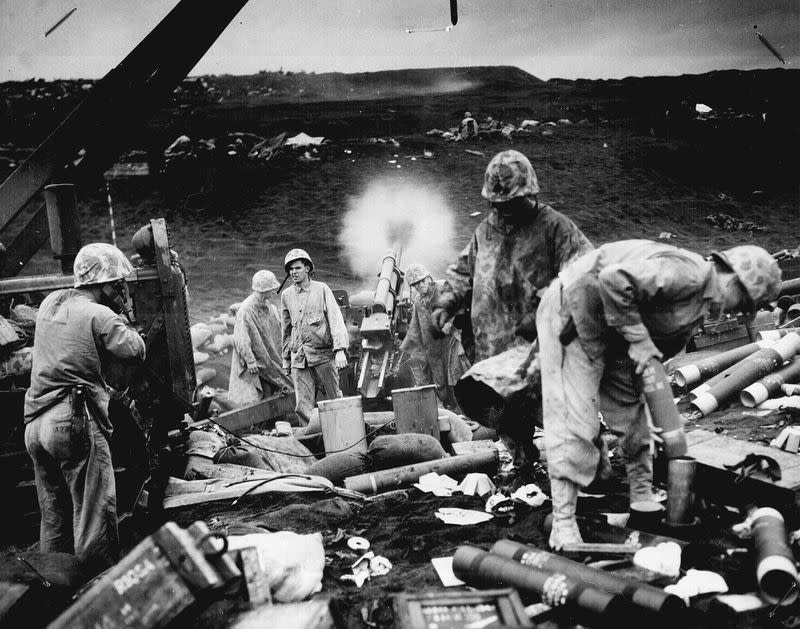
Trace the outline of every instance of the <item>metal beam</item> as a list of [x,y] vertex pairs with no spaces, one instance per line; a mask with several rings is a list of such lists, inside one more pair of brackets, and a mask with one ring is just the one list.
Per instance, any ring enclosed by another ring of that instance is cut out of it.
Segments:
[[[46,292],[73,287],[73,277],[69,275],[53,274],[51,275],[44,275],[28,276],[10,279],[0,279],[0,296],[14,295],[29,292]],[[138,281],[153,280],[158,279],[158,274],[152,266],[137,270],[125,279],[130,283],[134,283]]]
[[[10,224],[46,185],[56,178],[62,181],[74,180],[87,172],[102,168],[124,148],[124,143],[136,129],[193,68],[248,0],[181,0],[165,18],[145,37],[123,61],[98,82],[88,96],[67,117],[0,186],[0,232],[6,231]],[[12,268],[25,258],[14,251],[12,266],[3,269]],[[85,150],[78,167],[73,164],[81,149]],[[27,253],[29,247],[19,250]]]

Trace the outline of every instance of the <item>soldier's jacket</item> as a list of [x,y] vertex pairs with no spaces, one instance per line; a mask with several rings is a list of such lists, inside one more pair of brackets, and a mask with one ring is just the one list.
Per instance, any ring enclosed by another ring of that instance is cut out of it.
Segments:
[[440,280],[435,283],[429,295],[417,297],[414,301],[412,318],[401,346],[402,350],[426,365],[435,384],[442,388],[454,385],[469,367],[460,339],[459,331],[455,329],[443,338],[437,338],[432,334],[433,326],[431,319],[432,305],[436,303],[439,291],[445,282]]
[[698,254],[669,245],[645,240],[628,240],[606,244],[570,264],[562,274],[564,308],[573,319],[580,342],[589,357],[596,358],[608,349],[627,351],[627,343],[644,340],[649,336],[667,358],[679,352],[708,313],[718,311],[724,298],[718,282],[715,266]]
[[498,354],[515,345],[526,342],[515,334],[515,327],[523,316],[529,313],[534,316],[539,300],[539,291],[547,287],[569,261],[593,249],[592,244],[571,220],[547,205],[539,203],[535,212],[523,222],[508,225],[494,210],[479,224],[470,242],[461,253],[456,263],[448,268],[445,292],[452,292],[457,298],[459,306],[470,309],[475,349],[473,363]]

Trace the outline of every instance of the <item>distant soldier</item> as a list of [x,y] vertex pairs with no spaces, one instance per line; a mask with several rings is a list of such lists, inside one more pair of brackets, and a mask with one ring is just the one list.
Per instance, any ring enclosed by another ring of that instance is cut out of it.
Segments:
[[437,334],[431,319],[431,310],[445,281],[434,281],[429,271],[422,264],[411,264],[406,272],[405,279],[414,292],[412,319],[401,347],[411,358],[411,367],[417,384],[434,383],[437,387],[437,394],[442,402],[452,408],[456,406],[453,390],[454,385],[470,366],[460,340],[460,332],[452,326],[448,326],[447,334],[443,336]]
[[467,140],[477,136],[478,132],[478,125],[476,120],[472,117],[471,113],[467,111],[464,115],[464,117],[459,126],[459,140]]
[[474,333],[474,349],[465,334],[461,339],[473,364],[496,355],[517,345],[532,342],[536,336],[535,316],[541,293],[569,261],[594,248],[588,239],[570,219],[537,199],[540,188],[533,168],[528,158],[516,150],[506,150],[494,156],[486,168],[482,196],[491,202],[493,210],[477,227],[471,240],[447,271],[447,283],[441,288],[432,313],[432,321],[438,330],[460,312],[469,311],[471,327]]
[[665,244],[643,240],[630,240],[606,244],[571,263],[544,293],[537,315],[543,397],[544,433],[553,505],[553,525],[549,543],[555,548],[582,541],[575,516],[578,491],[593,480],[600,454],[595,442],[600,429],[598,409],[613,432],[619,435],[629,483],[630,501],[652,500],[652,460],[649,447],[650,436],[642,396],[634,383],[651,359],[669,358],[679,352],[707,315],[725,312],[745,312],[753,315],[757,307],[776,298],[782,273],[773,257],[761,248],[748,245],[713,253],[710,262],[698,254]]
[[342,397],[339,381],[338,370],[347,367],[346,350],[349,344],[349,337],[341,310],[331,290],[325,283],[312,280],[310,276],[315,268],[309,255],[304,249],[293,249],[286,254],[284,267],[294,283],[281,294],[283,363],[285,373],[293,378],[296,397],[296,410],[302,425],[307,425],[316,403],[317,384],[322,388],[326,400]]
[[273,272],[266,270],[260,270],[254,274],[252,281],[252,293],[242,302],[237,311],[233,334],[233,348],[229,386],[229,399],[239,407],[259,400],[279,392],[289,392],[292,388],[292,381],[282,368],[282,346],[281,325],[278,309],[269,301],[275,298],[280,284]]

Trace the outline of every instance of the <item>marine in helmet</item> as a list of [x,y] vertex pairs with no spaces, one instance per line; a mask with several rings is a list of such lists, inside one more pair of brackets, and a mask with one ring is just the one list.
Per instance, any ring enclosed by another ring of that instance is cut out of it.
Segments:
[[468,140],[478,135],[478,125],[476,120],[472,116],[471,112],[466,111],[462,120],[459,126],[459,134],[457,139],[462,140]]
[[282,362],[285,373],[291,377],[294,384],[296,399],[296,411],[302,425],[307,425],[316,403],[316,390],[318,384],[324,392],[323,400],[342,397],[337,370],[347,367],[346,350],[349,344],[349,338],[342,313],[330,288],[324,283],[310,279],[315,267],[309,254],[304,249],[292,249],[285,255],[284,268],[292,281],[292,285],[281,293],[282,349]]
[[112,428],[108,414],[109,396],[104,375],[104,365],[114,359],[134,363],[144,361],[145,345],[141,337],[119,313],[130,315],[125,278],[134,270],[121,250],[107,243],[94,243],[83,246],[74,260],[74,288],[55,291],[42,301],[37,315],[32,360],[31,383],[24,400],[25,446],[33,461],[41,517],[40,551],[74,553],[98,571],[116,563],[119,551],[114,474],[109,444]]
[[241,304],[236,314],[233,336],[233,347],[229,387],[229,398],[239,407],[280,392],[292,391],[292,381],[282,368],[282,344],[280,315],[276,306],[270,302],[276,299],[280,284],[274,273],[268,270],[258,270],[252,278],[252,292]]
[[592,249],[591,243],[571,220],[536,198],[540,190],[535,172],[529,160],[517,150],[506,150],[494,156],[486,168],[482,194],[492,205],[492,211],[477,227],[471,240],[447,271],[447,282],[440,292],[432,314],[433,323],[439,330],[459,312],[468,312],[472,333],[466,328],[462,340],[471,362],[478,362],[521,344],[530,343],[536,336],[535,315],[540,293],[570,260]]
[[537,315],[543,397],[544,431],[554,514],[550,545],[555,548],[582,540],[574,517],[578,491],[593,480],[600,455],[595,443],[599,432],[598,409],[613,432],[619,435],[629,483],[629,500],[652,500],[652,460],[649,448],[650,437],[642,397],[634,383],[651,359],[667,359],[679,352],[708,315],[716,316],[728,312],[754,314],[756,308],[777,298],[781,272],[774,258],[760,247],[743,246],[712,254],[709,261],[698,254],[661,243],[642,240],[630,240],[605,244],[568,265],[544,293]]
[[405,272],[405,281],[412,289],[413,307],[411,320],[400,349],[409,355],[411,368],[416,385],[433,384],[437,385],[437,395],[443,403],[453,409],[457,408],[453,388],[457,381],[470,367],[460,340],[460,331],[452,326],[447,326],[447,332],[444,336],[437,334],[431,319],[431,310],[438,297],[443,281],[435,281],[426,267],[421,264],[411,264]]

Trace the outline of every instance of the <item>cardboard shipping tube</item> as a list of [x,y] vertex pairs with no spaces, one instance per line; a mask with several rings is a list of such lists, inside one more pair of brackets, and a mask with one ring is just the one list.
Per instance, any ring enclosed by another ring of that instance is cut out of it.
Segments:
[[722,404],[734,398],[746,387],[774,371],[800,351],[800,336],[796,333],[789,333],[778,341],[771,347],[762,349],[749,356],[736,365],[724,380],[719,381],[707,391],[703,392],[692,401],[692,405],[705,416],[714,411]]
[[718,374],[762,348],[767,347],[775,341],[760,341],[729,350],[699,361],[679,368],[674,371],[675,384],[683,388],[712,377]]
[[740,395],[740,400],[745,407],[754,407],[768,399],[777,393],[781,392],[781,385],[791,382],[796,382],[800,377],[800,358],[797,357],[790,362],[773,373],[761,379],[745,388]]
[[520,592],[535,593],[541,597],[542,602],[553,607],[568,607],[572,612],[579,611],[595,619],[603,617],[603,626],[623,626],[622,621],[631,618],[634,611],[632,604],[620,595],[607,592],[597,588],[588,583],[559,571],[553,571],[522,564],[509,558],[487,552],[475,547],[465,545],[458,547],[453,559],[453,572],[460,579],[471,585],[480,586],[492,586],[500,584],[517,588]]
[[668,460],[668,475],[666,513],[666,524],[672,528],[694,524],[694,514],[693,510],[694,500],[693,486],[696,469],[696,460],[690,456]]
[[490,449],[465,455],[461,455],[425,462],[349,477],[344,480],[345,488],[367,494],[376,494],[394,489],[409,486],[417,482],[422,475],[432,472],[440,474],[455,475],[481,471],[488,469],[496,470],[497,462],[497,453],[495,449]]
[[668,459],[676,458],[686,455],[688,448],[682,420],[673,399],[672,390],[663,366],[659,360],[654,358],[650,360],[640,377],[640,384],[655,427],[663,429],[660,435],[663,441],[664,451]]
[[792,328],[787,328],[772,330],[764,330],[757,333],[757,337],[759,340],[770,341],[774,342],[790,333],[800,333],[800,328],[796,327],[790,327]]
[[757,509],[751,514],[756,560],[756,575],[763,598],[772,605],[790,606],[797,600],[800,588],[798,588],[798,575],[793,554],[787,542],[787,532],[783,516],[775,509],[767,507]]
[[675,616],[685,613],[686,605],[682,599],[646,583],[621,577],[537,548],[509,540],[499,540],[491,549],[491,553],[520,562],[526,567],[564,574],[569,577],[577,579],[612,594],[622,595],[638,608],[667,616]]

